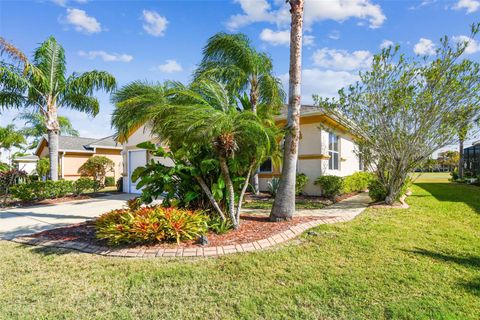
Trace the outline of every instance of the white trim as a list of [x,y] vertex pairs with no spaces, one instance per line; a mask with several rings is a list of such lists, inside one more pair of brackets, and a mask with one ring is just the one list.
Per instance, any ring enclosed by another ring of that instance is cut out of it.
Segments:
[[109,146],[93,145],[88,145],[86,146],[93,147],[95,151],[97,148],[100,149],[110,149],[117,150],[121,150],[124,148],[121,146],[115,147]]
[[131,186],[130,175],[131,177],[131,152],[145,151],[145,156],[146,156],[145,160],[146,162],[148,161],[147,156],[147,150],[145,149],[137,148],[135,149],[127,150],[127,177],[128,193],[132,193]]

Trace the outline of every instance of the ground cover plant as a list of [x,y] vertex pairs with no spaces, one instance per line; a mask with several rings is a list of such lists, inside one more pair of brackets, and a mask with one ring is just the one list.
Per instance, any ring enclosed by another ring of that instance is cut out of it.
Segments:
[[271,250],[199,260],[129,259],[109,258],[66,251],[54,251],[2,241],[0,245],[0,307],[4,319],[29,318],[34,311],[36,317],[47,319],[70,318],[100,318],[104,319],[155,318],[186,319],[211,318],[234,319],[243,318],[340,319],[477,319],[480,299],[480,248],[477,243],[480,236],[480,187],[447,182],[448,176],[436,173],[416,178],[412,196],[407,198],[410,209],[369,209],[351,222],[313,228],[317,236],[304,235],[299,241]]

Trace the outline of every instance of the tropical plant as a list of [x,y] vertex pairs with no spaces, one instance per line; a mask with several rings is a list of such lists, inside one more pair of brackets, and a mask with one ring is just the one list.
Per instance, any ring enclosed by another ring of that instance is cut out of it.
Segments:
[[[33,140],[28,148],[33,149],[37,147],[39,142],[44,135],[47,134],[46,117],[40,113],[30,112],[22,112],[15,118],[18,120],[23,120],[25,123],[25,127],[19,131],[26,137],[29,138],[33,138]],[[73,128],[73,126],[68,118],[63,116],[58,116],[59,131],[59,135],[75,136],[79,136],[79,132]]]
[[46,180],[46,178],[48,175],[50,166],[50,162],[48,158],[41,158],[37,161],[36,166],[36,172],[39,177],[43,180]]
[[95,190],[100,189],[98,188],[100,187],[95,185],[99,183],[98,182],[91,179],[92,178],[85,177],[81,177],[75,181],[73,185],[73,193],[76,195],[80,195],[86,191],[89,190]]
[[279,182],[279,178],[277,177],[273,177],[269,182],[268,180],[267,186],[268,192],[269,192],[271,196],[275,197],[278,191]]
[[[252,45],[248,37],[243,34],[229,34],[221,32],[216,34],[209,39],[203,50],[203,58],[201,64],[194,74],[197,79],[205,77],[219,81],[225,84],[227,90],[234,98],[238,98],[240,102],[242,110],[247,110],[259,115],[260,118],[267,121],[272,120],[272,116],[277,113],[283,105],[285,98],[285,93],[280,79],[274,76],[272,60],[267,54],[257,51]],[[254,192],[259,193],[257,168],[255,168],[252,181]]]
[[[177,83],[170,83],[152,86],[146,83],[135,82],[119,90],[112,98],[117,107],[113,115],[112,121],[120,139],[124,139],[131,130],[146,124],[150,125],[153,133],[168,145],[174,156],[173,161],[188,165],[191,174],[207,196],[213,208],[224,218],[224,215],[210,188],[201,175],[201,166],[216,166],[224,184],[228,215],[234,227],[238,228],[241,207],[250,176],[255,167],[271,154],[277,147],[275,139],[277,128],[264,126],[260,118],[250,111],[238,111],[234,100],[222,84],[212,80],[202,78],[188,86]],[[235,184],[239,184],[239,194]]]
[[[408,58],[399,53],[399,46],[387,48],[373,58],[371,70],[360,73],[360,81],[346,89],[340,91],[340,100],[332,105],[355,123],[352,129],[361,137],[358,141],[364,158],[372,171],[376,171],[379,181],[387,191],[386,204],[393,204],[398,198],[409,173],[419,166],[436,150],[456,141],[458,134],[458,125],[455,113],[466,105],[478,105],[480,101],[480,64],[463,58],[467,43],[454,43],[444,36],[434,57],[418,57]],[[472,25],[472,40],[480,30],[480,24]],[[331,105],[317,98],[317,102],[328,108]]]
[[285,129],[285,136],[283,152],[283,163],[278,192],[275,198],[270,215],[272,221],[290,220],[295,212],[295,189],[299,140],[300,132],[301,83],[302,38],[303,28],[303,22],[304,0],[288,0],[290,7],[291,20],[290,37],[290,57],[289,80],[289,94],[287,122]]
[[[90,177],[98,183],[94,185],[100,187],[100,188],[105,186],[105,179],[108,172],[113,172],[115,164],[112,160],[104,156],[95,156],[88,158],[88,160],[79,167],[78,172],[81,176]],[[95,192],[99,190],[96,188]]]
[[0,108],[31,108],[39,112],[45,121],[45,125],[48,134],[50,166],[50,178],[58,181],[58,136],[61,129],[58,118],[58,110],[63,107],[80,111],[95,116],[99,111],[99,102],[93,95],[94,91],[99,90],[112,91],[115,87],[115,78],[107,72],[97,70],[81,73],[74,73],[69,76],[66,75],[66,64],[64,48],[56,41],[54,37],[50,37],[39,46],[34,52],[32,61],[29,60],[25,54],[4,39],[0,37],[0,52],[11,58],[12,62],[0,61]]
[[142,208],[114,210],[104,214],[97,219],[95,223],[96,233],[97,238],[107,241],[110,245],[131,244],[146,244],[157,243],[165,241],[175,241],[179,243],[184,240],[191,240],[207,232],[207,223],[208,217],[200,211],[194,211],[174,208],[152,207],[146,207]]
[[6,203],[8,197],[12,191],[15,186],[20,183],[25,182],[28,176],[26,172],[21,170],[15,169],[11,169],[7,171],[0,172],[0,193],[3,197],[3,202]]
[[[8,157],[10,164],[12,160],[11,151],[12,147],[21,148],[26,141],[24,137],[20,132],[16,130],[14,124],[10,124],[5,127],[0,127],[0,150],[3,149],[8,152]],[[1,156],[1,151],[0,154]]]

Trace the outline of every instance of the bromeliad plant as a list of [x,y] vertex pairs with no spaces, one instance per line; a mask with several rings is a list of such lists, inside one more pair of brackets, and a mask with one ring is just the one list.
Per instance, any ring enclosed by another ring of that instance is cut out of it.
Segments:
[[[239,111],[235,100],[222,83],[202,78],[187,86],[177,83],[167,83],[163,85],[151,85],[147,83],[135,82],[121,89],[114,95],[113,100],[117,107],[113,115],[113,125],[117,130],[120,140],[125,139],[130,131],[147,124],[160,140],[168,146],[171,152],[168,156],[174,160],[175,166],[169,177],[183,178],[178,172],[184,170],[191,176],[189,183],[194,180],[208,199],[211,207],[225,220],[227,215],[236,229],[239,225],[241,207],[251,174],[256,167],[277,149],[276,139],[277,129],[273,126],[266,126],[257,115],[250,111]],[[214,183],[224,184],[226,213],[215,197],[212,188]],[[212,174],[207,181],[203,176],[207,173]],[[210,165],[213,169],[207,170]]]

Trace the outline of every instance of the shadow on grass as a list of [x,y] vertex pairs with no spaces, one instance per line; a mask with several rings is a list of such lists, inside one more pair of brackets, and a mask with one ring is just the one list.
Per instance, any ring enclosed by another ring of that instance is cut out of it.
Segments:
[[[476,213],[480,213],[480,187],[471,185],[450,183],[421,183],[414,183],[419,187],[430,193],[433,197],[440,201],[451,202],[462,202],[470,206]],[[425,195],[417,195],[413,194],[412,197],[425,197]]]
[[[427,257],[434,259],[438,261],[455,263],[462,266],[467,267],[472,267],[476,269],[480,269],[480,256],[469,256],[463,257],[441,253],[423,249],[418,248],[413,250],[403,250],[407,252]],[[463,281],[459,284],[465,289],[475,295],[480,296],[480,276],[469,281]]]

